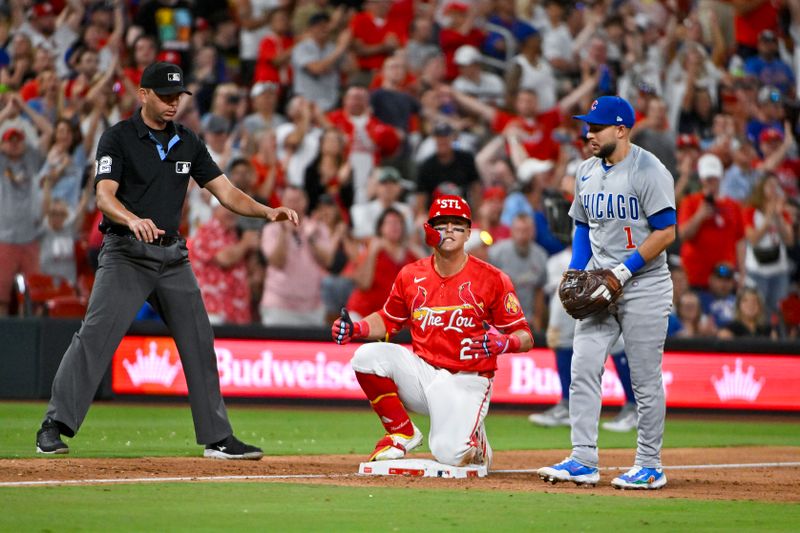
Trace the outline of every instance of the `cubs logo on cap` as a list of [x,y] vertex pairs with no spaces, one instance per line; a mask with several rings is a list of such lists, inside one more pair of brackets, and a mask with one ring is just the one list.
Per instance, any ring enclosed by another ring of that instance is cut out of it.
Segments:
[[589,113],[582,115],[576,115],[572,118],[581,120],[589,124],[610,125],[621,125],[630,128],[635,124],[635,113],[633,108],[629,102],[622,98],[617,96],[603,96],[593,101]]
[[431,205],[429,212],[428,223],[432,225],[435,218],[450,216],[448,217],[464,218],[471,226],[471,209],[465,200],[459,196],[455,195],[442,195],[435,199]]
[[185,93],[191,95],[192,93],[185,88],[183,71],[179,66],[172,63],[164,62],[155,62],[144,69],[139,87],[152,89],[156,94],[163,95],[168,95],[180,93]]

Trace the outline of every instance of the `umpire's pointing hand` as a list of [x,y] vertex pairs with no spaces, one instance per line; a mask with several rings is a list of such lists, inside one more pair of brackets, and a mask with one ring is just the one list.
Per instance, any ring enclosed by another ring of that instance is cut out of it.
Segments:
[[159,237],[165,234],[165,230],[159,229],[151,219],[140,219],[136,218],[128,223],[128,227],[138,240],[150,243],[157,239]]
[[271,209],[268,215],[268,219],[272,221],[283,221],[287,220],[292,222],[296,227],[299,223],[299,219],[297,214],[294,210],[284,206],[279,207]]

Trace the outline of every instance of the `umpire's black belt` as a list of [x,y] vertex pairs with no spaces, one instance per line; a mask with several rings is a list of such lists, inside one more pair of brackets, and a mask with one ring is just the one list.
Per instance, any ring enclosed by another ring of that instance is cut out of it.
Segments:
[[125,230],[121,230],[113,228],[109,228],[106,233],[107,234],[113,235],[137,241],[143,242],[143,243],[155,246],[167,247],[183,241],[182,237],[178,235],[163,235],[155,238],[152,242],[140,241],[132,232]]

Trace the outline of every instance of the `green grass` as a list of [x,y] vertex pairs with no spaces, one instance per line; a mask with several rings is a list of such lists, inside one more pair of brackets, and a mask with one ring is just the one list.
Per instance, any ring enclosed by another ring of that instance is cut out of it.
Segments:
[[[271,408],[255,407],[234,407],[229,410],[235,433],[243,440],[263,447],[268,454],[281,455],[347,453],[368,454],[382,430],[377,419],[369,409],[338,410],[323,408]],[[196,444],[188,405],[146,405],[111,403],[92,406],[78,437],[71,444],[71,457],[84,457],[197,456],[200,450]],[[708,447],[753,445],[800,446],[800,424],[781,422],[750,421],[746,418],[726,421],[677,418],[672,421],[668,415],[665,447]],[[487,427],[494,450],[537,449],[569,449],[569,428],[544,429],[531,426],[523,414],[489,413]],[[0,458],[34,457],[34,437],[45,408],[43,403],[0,403]],[[636,436],[633,432],[623,434],[601,431],[600,444],[602,448],[634,448]],[[427,417],[414,415],[415,422],[426,435],[429,425]]]
[[[795,531],[800,520],[800,506],[740,501],[694,501],[669,497],[668,492],[636,497],[586,495],[470,489],[428,490],[376,487],[362,488],[276,483],[167,483],[161,484],[0,488],[0,531],[116,531],[243,531],[519,531],[618,531],[634,528],[650,531]],[[347,410],[324,408],[274,408],[252,406],[229,409],[237,436],[262,446],[268,454],[368,453],[382,429],[369,408]],[[78,438],[70,440],[72,457],[200,456],[200,447],[196,444],[188,405],[155,405],[99,403],[93,406]],[[749,419],[707,420],[668,416],[665,447],[715,447],[745,445],[800,445],[800,423]],[[567,428],[545,429],[531,427],[523,414],[493,413],[486,419],[494,450],[535,449],[569,449],[569,432]],[[0,402],[0,458],[34,457],[34,435],[46,406],[42,403]],[[635,435],[600,432],[602,448],[635,447]],[[415,422],[427,433],[428,419],[415,415]]]
[[734,502],[702,502],[657,498],[646,499],[583,495],[562,495],[497,491],[477,493],[466,489],[444,491],[373,487],[353,488],[289,484],[227,483],[168,484],[9,489],[0,489],[0,498],[7,512],[0,513],[0,530],[115,531],[244,531],[396,531],[400,532],[445,531],[623,531],[634,527],[649,531],[795,531],[800,517],[800,506]]

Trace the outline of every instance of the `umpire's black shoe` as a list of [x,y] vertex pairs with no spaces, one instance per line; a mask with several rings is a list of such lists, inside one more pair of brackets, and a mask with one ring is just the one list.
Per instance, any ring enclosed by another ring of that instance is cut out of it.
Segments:
[[237,439],[235,436],[231,435],[218,443],[207,445],[204,451],[204,457],[210,458],[230,460],[260,460],[263,456],[263,452],[260,448],[246,444]]
[[69,448],[60,438],[61,434],[58,424],[50,418],[46,418],[36,435],[36,449],[37,453],[48,454],[65,454],[69,453]]

